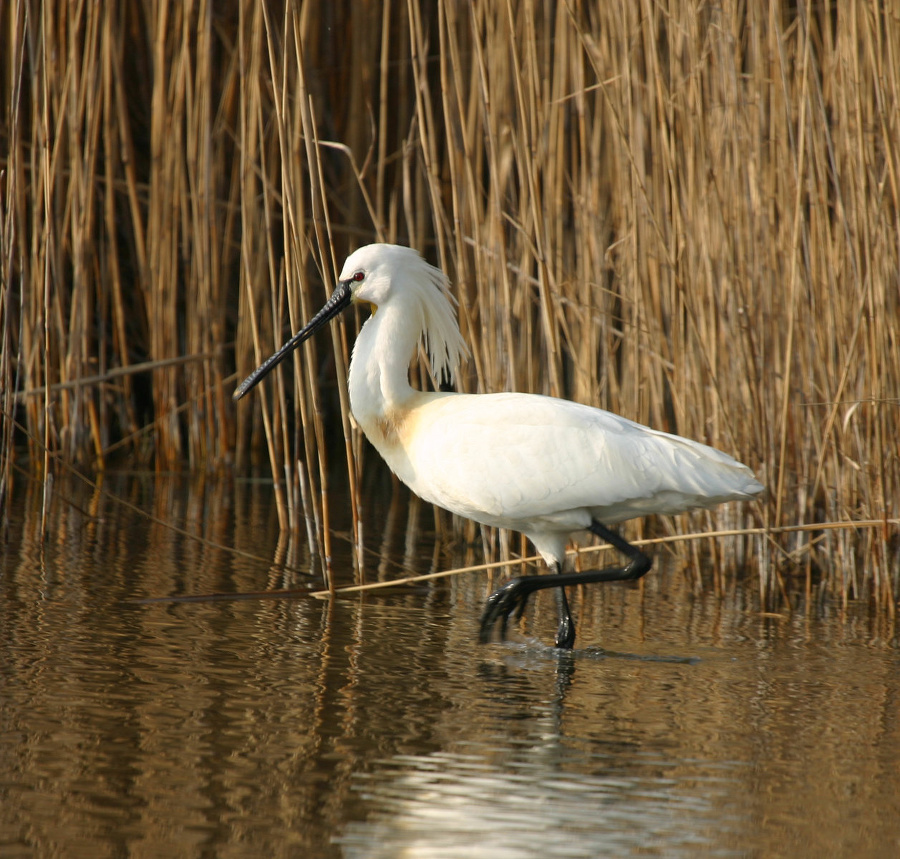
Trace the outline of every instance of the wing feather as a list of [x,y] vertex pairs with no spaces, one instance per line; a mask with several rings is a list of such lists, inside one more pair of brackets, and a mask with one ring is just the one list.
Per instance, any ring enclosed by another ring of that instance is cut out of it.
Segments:
[[655,431],[611,413],[569,401],[535,395],[497,394],[493,395],[450,395],[432,402],[409,453],[416,473],[413,489],[428,500],[481,521],[500,520],[521,521],[545,517],[584,507],[610,523],[652,512],[673,512],[755,494],[758,485],[749,470],[726,454],[696,442]]

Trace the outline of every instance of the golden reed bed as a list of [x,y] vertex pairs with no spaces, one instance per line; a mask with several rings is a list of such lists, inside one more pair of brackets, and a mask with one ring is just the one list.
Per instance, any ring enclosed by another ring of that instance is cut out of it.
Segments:
[[[271,470],[279,481],[283,526],[298,527],[308,512],[327,551],[331,504],[362,505],[359,486],[367,452],[349,418],[343,383],[354,326],[336,332],[333,348],[308,347],[250,407],[234,408],[233,385],[320,306],[347,251],[374,239],[413,244],[452,275],[471,357],[463,389],[536,391],[569,397],[720,447],[750,464],[769,490],[758,504],[684,517],[676,529],[760,529],[712,545],[759,570],[761,591],[775,595],[815,583],[836,596],[869,598],[893,611],[900,573],[900,448],[900,16],[890,3],[756,3],[418,2],[195,5],[188,19],[182,3],[40,5],[13,0],[2,7],[2,125],[0,129],[0,407],[1,496],[19,468],[38,475],[67,464],[90,470],[128,459],[168,468]],[[711,545],[693,542],[694,561]]]

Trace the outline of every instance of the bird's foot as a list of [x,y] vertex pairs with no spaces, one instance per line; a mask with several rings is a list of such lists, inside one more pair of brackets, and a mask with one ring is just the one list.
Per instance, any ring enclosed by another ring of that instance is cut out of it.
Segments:
[[576,636],[575,624],[570,616],[560,619],[555,641],[557,648],[570,650],[573,648]]
[[[536,589],[533,585],[532,577],[525,576],[511,579],[498,588],[488,597],[481,617],[479,639],[481,643],[486,643],[490,640],[492,628],[499,622],[501,639],[505,638],[506,630],[510,617],[520,618],[523,612],[529,597]],[[572,637],[574,641],[574,630]]]

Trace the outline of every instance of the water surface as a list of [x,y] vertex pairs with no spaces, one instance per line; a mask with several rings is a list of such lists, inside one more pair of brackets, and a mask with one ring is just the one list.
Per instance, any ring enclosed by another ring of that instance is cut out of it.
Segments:
[[[149,597],[248,593],[307,585],[308,550],[278,532],[269,488],[258,483],[204,484],[120,476],[107,479],[102,494],[60,480],[46,508],[46,538],[40,539],[42,497],[33,486],[20,486],[10,503],[10,528],[0,553],[0,856],[299,857],[900,856],[900,655],[891,621],[858,605],[767,615],[756,606],[753,585],[732,584],[724,593],[693,594],[685,572],[660,562],[643,586],[596,586],[574,596],[580,639],[573,655],[550,649],[555,624],[552,598],[540,596],[512,643],[478,646],[476,621],[489,586],[486,573],[470,573],[420,588],[327,600],[307,597],[141,601]],[[448,562],[426,535],[386,559],[384,569],[414,565],[424,572]],[[341,581],[352,581],[349,552],[336,540],[335,570]],[[284,572],[285,559],[302,572]]]

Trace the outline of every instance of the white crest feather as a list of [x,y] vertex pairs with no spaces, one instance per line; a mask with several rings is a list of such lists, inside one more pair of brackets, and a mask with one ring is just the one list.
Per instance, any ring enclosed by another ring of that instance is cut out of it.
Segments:
[[469,356],[468,347],[460,332],[456,313],[457,301],[450,291],[449,278],[439,269],[419,258],[424,272],[427,276],[427,281],[434,289],[424,288],[420,290],[422,314],[422,333],[435,381],[438,385],[445,375],[450,382],[455,378],[462,360]]

